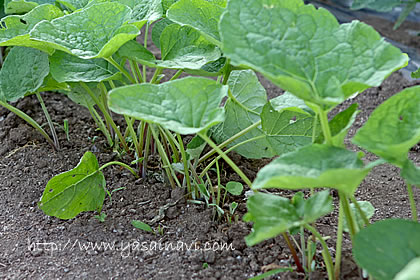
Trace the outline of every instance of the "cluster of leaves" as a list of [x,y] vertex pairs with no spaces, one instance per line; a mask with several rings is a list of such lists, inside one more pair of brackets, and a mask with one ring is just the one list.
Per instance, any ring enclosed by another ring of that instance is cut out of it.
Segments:
[[[330,279],[338,279],[340,270],[342,233],[348,231],[354,243],[354,254],[359,265],[379,279],[391,279],[410,261],[420,255],[415,244],[401,252],[412,254],[385,275],[369,262],[369,250],[388,251],[380,247],[390,241],[364,244],[373,236],[381,234],[381,224],[368,225],[374,210],[369,202],[356,201],[354,195],[360,183],[374,166],[387,162],[401,168],[401,176],[406,180],[414,221],[417,216],[411,185],[420,185],[420,170],[408,158],[408,150],[420,140],[419,86],[406,89],[382,104],[352,140],[356,144],[382,158],[378,161],[365,165],[361,159],[363,155],[346,149],[343,141],[357,114],[357,105],[352,105],[328,121],[327,115],[335,106],[371,87],[378,86],[393,72],[407,65],[408,57],[399,50],[383,40],[372,27],[357,21],[340,25],[328,11],[304,4],[302,0],[151,0],[74,0],[40,1],[11,0],[5,2],[5,12],[22,14],[3,17],[0,32],[0,46],[12,47],[0,72],[0,103],[28,121],[49,139],[48,134],[35,122],[8,103],[33,93],[59,90],[76,102],[87,108],[111,147],[134,158],[131,166],[120,162],[111,162],[100,167],[93,153],[86,153],[76,168],[56,176],[48,182],[39,206],[46,214],[65,219],[73,218],[82,211],[101,210],[106,195],[106,186],[102,170],[112,164],[122,165],[136,175],[146,176],[148,158],[156,146],[167,178],[172,187],[186,187],[193,202],[203,201],[223,216],[226,193],[236,195],[242,193],[242,185],[236,182],[221,186],[218,160],[222,157],[254,192],[248,201],[248,211],[244,220],[254,222],[253,231],[246,239],[249,246],[282,233],[288,241],[288,233],[310,231],[323,246],[323,256]],[[334,209],[329,191],[314,193],[316,188],[331,188],[338,190],[340,201],[335,264],[322,235],[311,224]],[[253,184],[227,155],[232,149],[247,158],[279,157],[261,170]],[[311,272],[315,245],[313,240],[306,243],[301,240],[302,263],[294,253],[297,270]],[[306,201],[300,192],[291,200],[258,190],[267,188],[300,189],[309,188],[313,195]],[[258,72],[286,91],[281,97],[269,100],[254,71]],[[411,233],[417,229],[418,222],[386,221],[389,229],[403,228]],[[111,111],[123,116],[126,121],[126,131],[121,131],[112,118]],[[149,27],[152,32],[152,41],[160,50],[160,59],[147,48]],[[215,164],[218,183],[215,188],[208,173]],[[196,135],[185,148],[181,135]],[[144,42],[136,41],[141,29],[145,31]],[[165,79],[164,69],[174,70],[173,76]],[[202,77],[178,78],[183,72]],[[147,68],[155,70],[152,78],[146,77]],[[409,273],[415,264],[410,263],[402,274]],[[229,211],[232,217],[237,205],[231,203]],[[201,155],[206,144],[212,149],[206,154]],[[210,162],[206,161],[215,153],[220,154]]]
[[397,29],[405,20],[408,16],[416,7],[417,3],[420,3],[420,0],[381,0],[354,0],[352,4],[352,9],[356,10],[366,8],[374,10],[381,12],[388,12],[392,10],[396,7],[403,6],[403,9],[398,18],[394,26],[394,29]]

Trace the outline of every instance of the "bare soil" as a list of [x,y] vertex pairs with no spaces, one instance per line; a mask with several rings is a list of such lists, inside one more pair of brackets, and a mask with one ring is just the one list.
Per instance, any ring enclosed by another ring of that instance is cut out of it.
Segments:
[[[68,119],[70,126],[70,141],[67,141],[63,131],[58,132],[63,148],[56,152],[30,127],[14,115],[0,108],[0,198],[0,279],[7,279],[171,279],[245,279],[260,273],[269,265],[286,266],[293,263],[289,251],[281,238],[272,239],[250,248],[245,245],[244,238],[250,231],[251,225],[240,221],[228,225],[225,220],[214,219],[213,209],[187,203],[182,197],[183,193],[158,181],[159,176],[149,176],[147,180],[137,180],[128,172],[115,167],[108,168],[105,173],[109,190],[126,187],[112,194],[112,202],[108,197],[102,211],[108,215],[104,223],[94,218],[95,213],[84,213],[73,219],[65,221],[45,216],[37,206],[45,185],[54,175],[73,168],[85,151],[89,150],[95,153],[102,165],[117,156],[107,149],[103,137],[96,131],[87,110],[76,105],[63,96],[53,93],[44,96],[55,122],[62,124],[64,119]],[[369,200],[377,208],[373,221],[393,217],[407,218],[411,215],[404,183],[400,178],[398,169],[389,165],[382,165],[374,169],[359,188],[357,195],[358,200]],[[341,105],[339,109],[346,108],[350,103],[359,102],[361,111],[350,133],[351,137],[377,106],[392,95],[416,83],[406,81],[398,72],[385,81],[381,87],[370,89],[356,98]],[[182,198],[179,202],[165,211],[165,218],[154,228],[161,227],[163,234],[154,235],[134,228],[131,224],[132,220],[150,221],[158,214],[159,208]],[[45,122],[36,99],[31,96],[18,102],[17,107],[34,117],[41,122]],[[333,248],[337,213],[335,212],[316,223],[322,233],[333,237],[328,244]],[[235,161],[239,162],[250,177],[254,177],[259,168],[266,162],[244,160],[237,155],[231,154]],[[343,274],[344,279],[358,276],[354,263],[348,258],[344,261]],[[300,279],[296,273],[284,273],[272,279]],[[239,217],[247,211],[244,197],[239,197]],[[410,156],[416,163],[420,163],[419,147],[410,152]],[[224,181],[239,178],[227,167]],[[231,245],[234,250],[206,250],[211,247],[216,249],[224,244]],[[269,83],[263,80],[271,97],[278,94]],[[182,250],[172,250],[167,246],[180,246],[181,242],[185,245]],[[322,267],[314,278],[325,278]],[[346,235],[345,247],[349,256],[350,243]],[[375,156],[367,154],[366,161],[374,160]],[[419,202],[420,193],[416,188],[415,194]],[[286,196],[290,196],[291,192],[282,192]],[[189,251],[185,246],[193,246]]]

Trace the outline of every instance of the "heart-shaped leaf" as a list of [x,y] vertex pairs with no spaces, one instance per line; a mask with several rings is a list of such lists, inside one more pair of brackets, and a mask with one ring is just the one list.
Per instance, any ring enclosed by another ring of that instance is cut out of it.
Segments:
[[[155,67],[170,69],[193,69],[195,70],[204,69],[211,63],[219,59],[221,55],[220,49],[207,41],[199,32],[188,26],[181,26],[177,24],[170,24],[162,32],[160,39],[160,43],[162,60],[155,60],[153,54],[135,41],[131,41],[122,46],[118,53],[119,55],[136,61],[150,67]],[[216,71],[220,70],[220,66]]]
[[160,38],[160,43],[162,55],[162,61],[158,63],[159,66],[164,68],[195,69],[199,69],[205,64],[218,59],[221,55],[220,50],[214,45],[208,42],[199,32],[188,26],[181,26],[177,24],[171,24],[164,29]]
[[50,58],[51,75],[59,82],[99,82],[109,80],[119,79],[121,75],[117,68],[113,66],[104,59],[82,59],[76,56],[60,51],[56,51]]
[[0,72],[0,90],[1,88],[0,99],[7,101],[14,101],[25,96],[25,94],[35,92],[42,86],[44,79],[49,74],[49,66],[48,55],[45,53],[35,49],[22,47],[14,47],[9,53],[5,60]]
[[218,123],[224,120],[224,113],[223,109],[219,107],[221,101],[227,94],[228,87],[219,84],[212,80],[203,78],[188,77],[186,78],[177,80],[158,85],[150,84],[141,84],[128,86],[117,88],[111,91],[109,97],[109,106],[114,112],[134,117],[152,123],[157,123],[168,129],[181,134],[193,134],[205,130]]
[[373,86],[379,86],[385,78],[394,71],[407,65],[408,57],[397,48],[384,41],[372,27],[357,21],[340,25],[331,13],[322,8],[318,9],[311,5],[306,5],[300,0],[283,1],[279,0],[266,0],[262,1],[246,0],[231,0],[220,22],[220,28],[223,54],[231,59],[232,64],[242,66],[248,66],[260,72],[277,85],[302,99],[328,108],[336,105],[353,95]]
[[279,111],[274,110],[270,104],[267,104],[267,96],[265,90],[259,82],[257,77],[253,71],[249,70],[244,70],[240,71],[232,71],[228,81],[231,93],[225,105],[226,117],[225,121],[213,129],[212,136],[216,142],[220,143],[261,120],[262,125],[251,130],[233,142],[230,146],[246,141],[250,141],[237,147],[235,151],[248,158],[256,158],[271,157],[295,150],[299,146],[310,144],[312,140],[313,115],[301,109],[297,108],[302,101],[296,98],[292,99],[287,99],[292,102],[286,107],[293,107],[284,109],[282,106]]
[[39,5],[46,4],[54,4],[55,0],[32,0],[26,1],[28,0],[5,0],[4,3],[5,14],[22,14],[26,13],[30,11]]
[[141,29],[144,24],[148,22],[152,22],[162,18],[163,14],[163,10],[161,0],[92,0],[85,8],[95,5],[99,3],[109,2],[113,2],[123,4],[131,8],[132,12],[130,18],[128,22],[136,25],[138,29]]
[[230,194],[238,196],[241,195],[241,194],[243,190],[243,185],[239,182],[231,181],[226,184],[226,189]]
[[126,23],[130,18],[132,12],[130,8],[125,5],[114,2],[107,2],[94,5],[71,14],[51,21],[41,21],[30,33],[31,38],[40,41],[44,42],[57,49],[67,52],[85,59],[98,58],[102,57],[107,58],[116,52],[123,44],[137,36],[140,32],[136,26]]
[[253,185],[253,189],[270,188],[296,189],[326,187],[338,189],[349,195],[353,195],[358,186],[373,166],[364,167],[363,162],[359,159],[358,154],[342,148],[325,145],[314,144],[283,155],[273,161],[261,169],[258,173]]
[[375,110],[361,129],[357,133],[351,141],[356,144],[369,151],[374,153],[393,164],[401,167],[406,163],[409,149],[420,141],[420,86],[415,86],[404,90],[388,99]]
[[60,9],[52,5],[42,5],[35,8],[27,14],[20,16],[15,15],[2,18],[2,26],[6,27],[0,29],[0,46],[22,46],[36,48],[51,54],[54,52],[54,49],[47,44],[42,42],[31,40],[29,33],[37,23],[44,20],[49,21],[64,15]]
[[245,222],[254,222],[252,232],[244,239],[249,247],[267,239],[275,237],[281,233],[285,232],[293,228],[314,222],[319,218],[329,213],[333,210],[332,199],[328,191],[323,191],[315,194],[307,200],[303,200],[298,204],[294,204],[288,199],[271,194],[257,193],[250,197],[247,202],[248,211],[244,217]]
[[416,222],[399,219],[390,219],[377,222],[359,231],[355,236],[353,243],[353,255],[356,262],[359,266],[367,270],[370,275],[379,280],[391,280],[412,260],[420,256],[420,224]]
[[167,17],[172,21],[182,25],[187,25],[199,31],[212,43],[219,46],[221,44],[220,41],[219,29],[218,25],[221,15],[224,10],[224,8],[210,1],[200,0],[180,0],[171,6],[167,12]]
[[55,176],[47,184],[40,202],[39,207],[45,214],[63,219],[69,219],[73,218],[83,211],[96,211],[100,212],[105,198],[105,179],[101,171],[99,171],[99,166],[96,158],[94,154],[90,152],[86,152],[77,166],[73,169]]

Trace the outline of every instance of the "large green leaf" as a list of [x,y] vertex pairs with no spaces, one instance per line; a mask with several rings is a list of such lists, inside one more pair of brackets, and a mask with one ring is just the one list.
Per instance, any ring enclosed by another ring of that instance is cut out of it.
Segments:
[[0,98],[9,101],[14,101],[23,97],[27,93],[31,93],[36,92],[38,88],[42,86],[44,79],[49,74],[49,67],[48,56],[47,54],[35,49],[22,47],[14,47],[9,53],[5,60],[0,72],[0,90],[1,88]]
[[223,109],[219,107],[222,99],[227,95],[228,88],[219,84],[212,80],[203,78],[188,77],[186,78],[177,80],[158,85],[150,84],[141,84],[117,88],[111,91],[109,97],[109,106],[114,112],[134,117],[152,123],[157,123],[170,130],[183,134],[193,134],[206,129],[224,120],[224,113]]
[[352,141],[356,144],[369,151],[400,167],[404,165],[408,155],[409,149],[420,141],[420,86],[415,86],[404,90],[388,99],[373,112],[363,127],[357,132]]
[[161,0],[93,0],[85,7],[87,8],[94,5],[101,3],[109,2],[113,2],[123,4],[130,8],[131,8],[132,12],[130,18],[127,22],[134,24],[140,30],[144,24],[148,22],[152,22],[162,18],[163,14],[163,10]]
[[162,57],[162,61],[157,63],[160,67],[167,68],[176,68],[199,69],[205,64],[218,59],[221,55],[220,50],[214,45],[210,43],[196,30],[188,26],[181,26],[177,24],[173,24],[166,27],[163,31],[160,38],[160,42]]
[[54,4],[56,0],[28,0],[30,1],[24,0],[5,0],[4,3],[4,7],[5,13],[10,14],[22,14],[26,13],[30,11],[39,5],[46,4]]
[[223,52],[231,61],[235,65],[251,67],[260,72],[278,86],[309,102],[329,107],[336,105],[353,95],[373,86],[379,86],[386,77],[396,70],[407,65],[408,59],[407,55],[401,53],[399,49],[384,41],[372,27],[357,21],[350,23],[339,25],[334,16],[324,9],[317,9],[311,5],[306,5],[300,0],[283,1],[279,0],[231,0],[220,22],[220,28]]
[[297,107],[302,102],[297,99],[287,99],[291,102],[283,107],[278,104],[279,111],[275,110],[267,101],[266,91],[259,82],[257,77],[252,70],[243,70],[241,71],[233,71],[230,76],[228,82],[231,93],[225,105],[226,117],[224,122],[213,129],[212,137],[219,143],[224,141],[255,123],[261,121],[263,125],[253,129],[233,142],[230,146],[249,140],[250,141],[236,148],[235,151],[248,158],[256,158],[271,157],[295,150],[298,147],[311,143],[314,119],[311,114]]
[[131,18],[131,9],[125,5],[114,2],[107,2],[105,3],[97,4],[90,7],[63,17],[54,20],[50,22],[46,21],[40,22],[30,33],[31,38],[40,41],[45,42],[57,49],[67,52],[85,59],[105,57],[109,57],[120,48],[123,44],[137,36],[140,32],[136,26],[125,23]]
[[288,199],[271,194],[257,193],[250,197],[247,202],[248,213],[243,217],[246,222],[253,222],[253,228],[251,233],[244,239],[249,247],[267,239],[275,237],[280,234],[293,228],[314,222],[319,218],[333,211],[332,198],[327,190],[317,193],[307,200],[302,200],[299,204],[294,204]]
[[350,195],[354,193],[360,183],[370,170],[372,166],[364,167],[362,162],[356,153],[342,148],[325,145],[315,144],[299,149],[281,156],[262,168],[258,173],[253,185],[253,189],[270,188],[297,189],[323,187],[335,188]]
[[52,5],[42,5],[35,8],[27,14],[20,16],[14,15],[6,17],[2,19],[2,25],[7,27],[0,29],[0,46],[23,46],[37,48],[50,54],[54,53],[54,49],[43,42],[31,40],[29,33],[33,28],[37,24],[41,21],[45,20],[49,21],[64,15],[60,9]]
[[160,38],[160,43],[162,58],[162,60],[155,60],[152,53],[136,42],[131,41],[122,46],[118,53],[121,56],[131,59],[148,66],[153,67],[157,67],[169,69],[195,69],[193,70],[205,69],[206,66],[220,58],[221,54],[220,50],[214,45],[208,42],[199,32],[188,26],[181,26],[177,24],[171,24],[164,29]]
[[86,152],[77,166],[73,169],[55,176],[47,184],[40,202],[39,207],[45,214],[63,219],[70,219],[84,211],[100,211],[102,207],[105,196],[105,186],[106,184],[104,176],[99,170],[99,166],[96,158],[94,154],[90,152]]
[[377,222],[363,229],[355,235],[353,242],[353,256],[358,265],[367,270],[367,272],[377,280],[393,280],[396,274],[400,271],[412,260],[420,256],[420,224],[416,222],[399,219],[389,219]]
[[113,66],[104,59],[82,59],[76,56],[60,51],[56,51],[50,58],[51,75],[59,82],[98,82],[106,80],[118,79],[121,75],[117,68]]
[[355,10],[366,8],[382,12],[388,12],[390,11],[394,8],[402,4],[402,0],[354,0],[352,4],[351,8]]
[[221,15],[224,10],[224,8],[210,1],[200,0],[180,0],[171,6],[167,12],[167,17],[171,20],[182,25],[187,25],[199,31],[211,42],[216,45],[221,45],[218,25]]

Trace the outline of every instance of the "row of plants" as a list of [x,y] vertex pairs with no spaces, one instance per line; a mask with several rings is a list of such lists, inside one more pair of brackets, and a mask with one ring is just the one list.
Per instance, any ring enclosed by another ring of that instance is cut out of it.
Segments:
[[377,0],[353,0],[351,8],[356,10],[366,8],[380,12],[390,12],[395,8],[400,7],[401,11],[399,16],[394,25],[394,29],[397,29],[404,22],[411,12],[415,9],[417,4],[420,3],[420,0],[389,0],[385,1]]
[[[344,140],[358,112],[356,103],[328,120],[328,113],[339,104],[371,87],[378,86],[393,72],[407,65],[409,57],[387,42],[371,27],[358,21],[340,25],[326,9],[317,9],[298,0],[119,0],[46,0],[32,1],[12,0],[5,2],[5,12],[16,14],[3,17],[0,32],[0,46],[6,46],[6,56],[0,72],[0,104],[24,119],[41,133],[56,150],[60,148],[53,121],[42,99],[42,91],[59,91],[87,109],[110,147],[121,155],[131,156],[132,162],[113,161],[100,166],[94,154],[87,151],[75,168],[49,180],[38,206],[45,214],[68,220],[85,211],[101,211],[107,191],[103,169],[114,164],[125,167],[136,176],[147,177],[149,156],[158,152],[168,184],[173,188],[186,188],[189,201],[213,207],[218,216],[232,220],[238,203],[232,202],[228,210],[223,208],[227,194],[238,195],[242,193],[244,183],[254,191],[247,201],[248,212],[243,218],[253,223],[252,233],[245,239],[249,246],[282,234],[288,243],[295,260],[295,269],[308,275],[315,269],[314,256],[318,245],[322,246],[322,254],[329,279],[339,279],[343,234],[347,231],[353,244],[354,257],[359,266],[376,279],[406,279],[406,275],[415,273],[420,261],[419,225],[412,187],[420,184],[420,170],[408,157],[409,149],[420,141],[420,86],[409,88],[397,94],[379,106],[352,140],[354,144],[379,156],[379,160],[366,164],[361,160],[364,154],[345,149]],[[357,201],[354,194],[362,180],[375,166],[388,162],[400,168],[406,184],[413,220],[385,220],[370,225],[369,220],[375,210],[368,201]],[[339,192],[339,214],[334,262],[325,239],[316,228],[315,221],[335,209],[329,190],[316,191],[320,188],[332,188]],[[32,94],[36,95],[48,121],[51,136],[29,116],[12,105],[14,101]],[[232,149],[246,158],[277,158],[259,171],[253,183],[227,155]],[[287,92],[279,97],[269,100],[254,71],[258,72]],[[242,182],[230,182],[224,186],[220,182],[221,162],[226,162],[240,177]],[[309,188],[311,195],[307,200],[300,191],[290,200],[262,190],[268,188],[300,190]],[[160,49],[160,59],[147,48],[149,31],[154,45]],[[290,234],[301,236],[297,251],[290,240]],[[117,126],[115,114],[124,118],[125,126]],[[150,226],[137,221],[133,225],[152,231]],[[271,271],[261,277],[291,269],[285,268]],[[142,29],[145,40],[140,43],[136,40]],[[192,140],[185,144],[183,135],[193,135]],[[151,78],[146,75],[148,69],[154,69]],[[183,72],[194,76],[179,78]],[[305,232],[313,236],[305,240]]]

